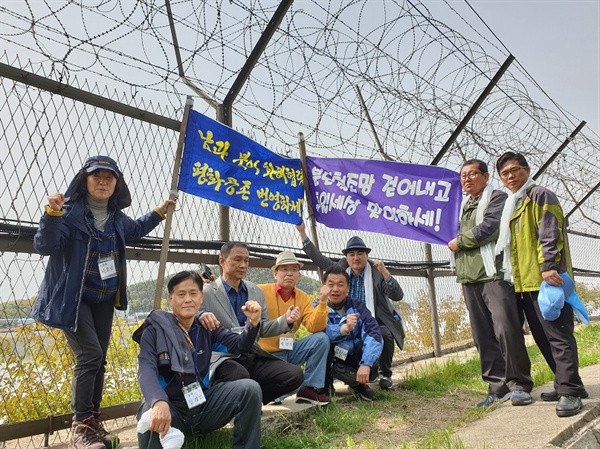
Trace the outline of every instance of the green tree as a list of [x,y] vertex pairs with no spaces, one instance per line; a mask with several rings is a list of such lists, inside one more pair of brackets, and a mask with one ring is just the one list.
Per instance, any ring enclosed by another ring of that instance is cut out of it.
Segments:
[[600,289],[596,287],[590,287],[585,284],[580,282],[576,282],[576,290],[587,310],[590,315],[595,315],[600,313]]
[[[441,344],[447,345],[471,339],[470,326],[464,300],[449,295],[437,300],[438,319]],[[407,310],[405,317],[409,317],[408,323],[405,351],[410,352],[433,348],[433,338],[430,299],[428,292],[422,289],[417,292],[416,299],[416,308]]]

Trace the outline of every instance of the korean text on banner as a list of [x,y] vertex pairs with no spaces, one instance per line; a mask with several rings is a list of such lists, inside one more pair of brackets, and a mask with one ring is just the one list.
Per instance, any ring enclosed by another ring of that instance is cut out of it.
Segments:
[[189,116],[178,186],[179,190],[222,204],[274,220],[297,224],[301,221],[304,200],[303,177],[300,159],[283,158],[234,130],[199,113],[192,110]]
[[307,164],[311,198],[313,203],[316,220],[332,228],[370,231],[428,243],[445,245],[457,235],[462,192],[458,173],[435,166],[368,160],[316,158],[308,157]]

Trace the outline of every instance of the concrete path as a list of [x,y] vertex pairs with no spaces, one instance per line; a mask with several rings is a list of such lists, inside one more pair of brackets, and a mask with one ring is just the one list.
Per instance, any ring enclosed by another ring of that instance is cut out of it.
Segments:
[[576,416],[565,418],[557,417],[555,411],[556,403],[544,402],[539,399],[540,393],[553,390],[553,383],[533,389],[534,402],[527,406],[512,406],[509,401],[499,405],[484,417],[470,424],[456,432],[468,449],[536,449],[562,447],[573,449],[600,449],[600,365],[594,365],[580,369],[580,374],[591,398],[582,400],[584,407],[582,412]]

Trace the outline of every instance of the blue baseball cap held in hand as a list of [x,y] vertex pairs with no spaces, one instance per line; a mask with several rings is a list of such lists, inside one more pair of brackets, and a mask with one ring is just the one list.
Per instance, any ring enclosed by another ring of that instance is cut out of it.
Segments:
[[554,321],[559,317],[565,301],[564,291],[562,287],[548,284],[546,281],[542,281],[538,297],[538,303],[543,318],[547,321]]
[[574,282],[568,273],[562,273],[563,282],[563,286],[554,286],[549,284],[545,281],[542,281],[538,298],[538,302],[543,318],[548,321],[554,321],[559,317],[565,302],[569,304],[580,321],[585,324],[589,324],[589,317],[585,308],[575,290],[575,286]]

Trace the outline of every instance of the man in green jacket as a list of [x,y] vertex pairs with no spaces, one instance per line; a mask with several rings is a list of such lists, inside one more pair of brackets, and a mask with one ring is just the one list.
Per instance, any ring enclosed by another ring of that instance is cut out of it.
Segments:
[[530,370],[530,362],[526,349],[522,329],[522,313],[512,286],[504,280],[500,270],[502,259],[494,255],[495,244],[499,233],[500,218],[507,195],[488,184],[489,176],[487,164],[481,160],[473,159],[463,163],[460,176],[461,184],[467,196],[463,205],[458,236],[449,242],[448,246],[455,256],[457,281],[462,284],[463,293],[469,314],[472,334],[480,356],[482,379],[488,383],[488,396],[477,407],[491,406],[495,401],[510,400],[513,405],[526,405],[532,402],[530,393],[533,386]]
[[[508,279],[512,279],[515,290],[520,299],[535,340],[555,374],[554,393],[542,393],[542,400],[559,400],[555,410],[559,418],[578,414],[582,407],[580,397],[587,397],[578,369],[578,356],[577,345],[574,335],[574,314],[570,305],[565,303],[558,318],[552,321],[543,319],[538,302],[538,296],[542,281],[554,286],[560,286],[564,283],[560,274],[565,272],[573,276],[570,254],[566,234],[566,223],[562,209],[555,194],[546,188],[536,185],[530,176],[530,169],[524,155],[508,151],[498,159],[496,167],[504,185],[511,193],[506,201],[501,218],[500,230],[495,253],[504,252],[503,269]],[[549,346],[551,354],[546,352]]]

